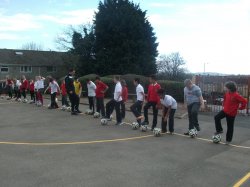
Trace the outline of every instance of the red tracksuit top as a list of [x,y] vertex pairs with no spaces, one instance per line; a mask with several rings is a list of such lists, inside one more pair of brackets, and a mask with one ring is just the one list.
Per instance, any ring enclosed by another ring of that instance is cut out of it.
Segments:
[[67,94],[65,83],[63,84],[61,84],[61,92],[62,96],[68,95]]
[[128,98],[128,90],[126,86],[123,86],[122,89],[122,101],[126,102]]
[[30,91],[34,92],[35,88],[34,86],[34,82],[32,82],[31,84],[30,82],[29,89]]
[[25,81],[24,79],[20,88],[23,90],[27,90],[29,86],[29,83],[27,79],[25,79]]
[[150,102],[154,102],[158,103],[160,102],[160,98],[157,93],[158,90],[161,89],[161,86],[157,83],[153,84],[150,84],[148,87],[147,101]]
[[247,100],[240,95],[239,94],[238,92],[227,92],[224,96],[223,107],[224,107],[223,111],[228,115],[233,117],[237,115],[238,108],[240,110],[242,110],[246,108]]

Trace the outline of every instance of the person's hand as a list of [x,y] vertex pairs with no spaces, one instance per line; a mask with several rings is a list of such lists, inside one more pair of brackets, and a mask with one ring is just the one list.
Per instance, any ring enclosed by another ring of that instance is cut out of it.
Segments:
[[73,94],[73,91],[68,92],[71,94]]
[[204,111],[205,109],[205,104],[203,102],[201,105],[201,111]]
[[101,91],[102,94],[106,93],[104,92],[106,91]]

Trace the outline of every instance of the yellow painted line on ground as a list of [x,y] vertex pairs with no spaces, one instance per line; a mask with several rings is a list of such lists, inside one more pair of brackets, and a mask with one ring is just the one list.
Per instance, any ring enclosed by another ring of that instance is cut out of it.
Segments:
[[148,135],[144,136],[140,136],[127,138],[114,139],[100,140],[92,141],[74,142],[59,142],[57,143],[53,142],[43,143],[25,142],[0,142],[0,144],[13,145],[22,145],[39,146],[48,146],[65,145],[72,145],[89,144],[104,143],[113,142],[117,142],[133,140],[148,138],[154,136],[152,135]]
[[249,179],[250,179],[250,172],[247,174],[236,183],[233,187],[239,187],[243,184]]

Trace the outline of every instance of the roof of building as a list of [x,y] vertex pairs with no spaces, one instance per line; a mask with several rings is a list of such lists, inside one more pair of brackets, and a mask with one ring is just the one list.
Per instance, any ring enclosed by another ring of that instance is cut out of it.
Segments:
[[25,50],[5,49],[0,49],[0,65],[10,65],[8,66],[14,65],[12,66],[21,65],[41,66],[58,66],[63,65],[63,57],[67,55],[67,53],[65,52],[45,51]]

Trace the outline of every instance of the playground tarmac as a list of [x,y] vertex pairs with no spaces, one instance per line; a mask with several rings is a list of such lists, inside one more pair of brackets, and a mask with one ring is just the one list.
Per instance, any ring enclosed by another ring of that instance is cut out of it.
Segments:
[[[69,112],[58,110],[50,110],[45,107],[37,107],[33,105],[0,99],[0,171],[0,186],[9,187],[29,187],[38,186],[55,187],[59,186],[110,187],[135,187],[188,186],[207,187],[216,186],[250,186],[250,118],[241,116],[236,117],[234,137],[231,145],[225,145],[225,133],[223,135],[221,144],[215,144],[210,141],[214,128],[213,115],[199,114],[201,130],[197,138],[192,138],[182,135],[187,129],[187,118],[175,119],[175,135],[165,134],[160,137],[154,137],[151,131],[145,132],[138,130],[132,130],[129,124],[135,120],[130,112],[126,113],[125,125],[115,126],[115,122],[111,122],[106,126],[100,125],[100,120],[86,115],[71,116]],[[87,105],[80,105],[82,112],[87,109]],[[224,132],[226,130],[225,120],[223,121]],[[160,127],[160,117],[157,125]]]

